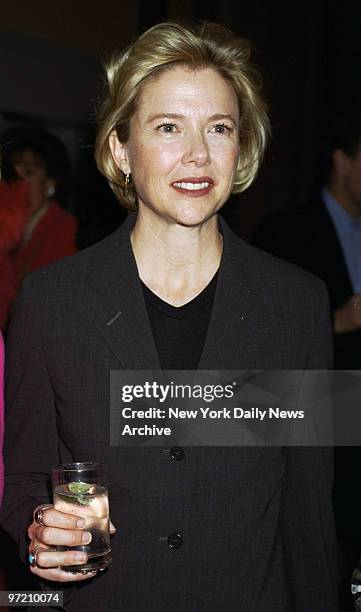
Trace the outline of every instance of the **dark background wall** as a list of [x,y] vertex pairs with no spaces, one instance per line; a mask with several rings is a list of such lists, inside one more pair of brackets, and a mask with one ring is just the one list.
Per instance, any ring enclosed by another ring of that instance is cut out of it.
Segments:
[[[18,121],[38,121],[57,133],[65,140],[76,164],[83,168],[83,176],[80,181],[84,200],[91,210],[89,201],[94,190],[88,188],[84,168],[88,168],[89,185],[93,180],[91,163],[94,119],[94,109],[101,90],[101,61],[112,49],[124,47],[138,32],[163,19],[217,19],[237,34],[252,39],[254,46],[254,58],[262,69],[273,129],[273,137],[260,175],[255,185],[244,194],[232,199],[224,213],[237,232],[244,237],[249,237],[259,220],[270,211],[291,206],[308,197],[317,171],[318,155],[322,139],[332,124],[354,98],[360,95],[361,53],[361,3],[357,0],[295,0],[289,2],[218,0],[139,0],[133,3],[124,3],[114,0],[50,3],[44,0],[35,0],[31,3],[3,3],[0,25],[0,129]],[[102,192],[100,188],[96,197],[102,199]]]

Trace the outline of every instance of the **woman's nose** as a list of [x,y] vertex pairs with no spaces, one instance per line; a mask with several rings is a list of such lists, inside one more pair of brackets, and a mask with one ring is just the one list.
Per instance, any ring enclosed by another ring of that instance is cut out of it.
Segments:
[[191,133],[186,140],[186,144],[185,151],[182,158],[183,163],[188,164],[193,163],[198,166],[202,166],[209,163],[209,153],[208,144],[203,134],[199,133]]

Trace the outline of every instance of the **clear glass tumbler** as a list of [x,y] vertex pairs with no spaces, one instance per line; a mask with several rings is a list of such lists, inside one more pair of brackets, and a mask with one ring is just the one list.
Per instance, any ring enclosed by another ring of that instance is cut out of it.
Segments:
[[100,467],[98,463],[92,462],[61,464],[52,469],[52,480],[54,509],[84,518],[86,522],[84,529],[92,534],[92,540],[88,545],[72,546],[57,546],[58,551],[73,550],[81,551],[87,554],[88,560],[84,565],[65,566],[61,567],[65,571],[85,573],[105,569],[111,562],[110,534],[109,529],[109,513],[108,492],[101,482]]

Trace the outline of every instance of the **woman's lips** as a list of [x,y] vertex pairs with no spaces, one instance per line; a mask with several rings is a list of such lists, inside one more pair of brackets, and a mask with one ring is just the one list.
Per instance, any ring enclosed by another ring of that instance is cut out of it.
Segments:
[[191,177],[183,178],[178,181],[174,181],[171,185],[176,191],[185,195],[192,197],[200,197],[206,195],[211,191],[214,186],[214,180],[210,177],[206,176],[204,177]]

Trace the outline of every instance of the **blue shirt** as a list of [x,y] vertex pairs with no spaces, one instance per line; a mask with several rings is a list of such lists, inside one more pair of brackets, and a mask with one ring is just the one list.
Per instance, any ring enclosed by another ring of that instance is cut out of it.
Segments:
[[344,256],[346,265],[353,289],[353,293],[361,293],[361,216],[356,220],[338,203],[328,189],[324,188],[321,193],[324,203],[332,221],[339,239]]

